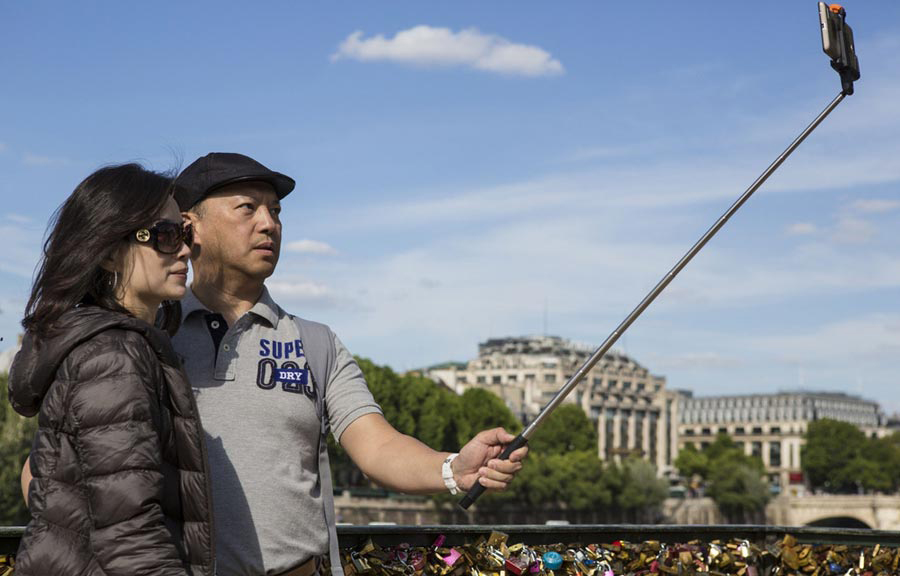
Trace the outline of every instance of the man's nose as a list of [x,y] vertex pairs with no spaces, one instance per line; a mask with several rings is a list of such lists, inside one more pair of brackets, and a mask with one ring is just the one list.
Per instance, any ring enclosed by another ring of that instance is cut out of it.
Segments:
[[264,206],[259,208],[258,215],[260,228],[265,231],[272,231],[276,228],[277,223],[275,219],[268,208]]

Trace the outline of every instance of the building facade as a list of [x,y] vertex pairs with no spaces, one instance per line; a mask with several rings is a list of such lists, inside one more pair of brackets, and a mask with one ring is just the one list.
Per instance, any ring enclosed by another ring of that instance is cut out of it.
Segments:
[[791,490],[797,493],[802,482],[801,463],[801,447],[809,423],[821,419],[831,419],[854,424],[870,437],[880,436],[887,432],[886,420],[877,403],[843,393],[821,392],[791,392],[772,394],[755,394],[731,396],[694,397],[688,392],[680,392],[679,450],[689,444],[701,449],[712,442],[718,433],[726,433],[750,455],[759,456],[766,467],[771,482],[780,488],[791,486]]
[[[665,388],[665,378],[651,374],[647,369],[621,352],[610,351],[590,370],[564,402],[578,404],[596,427],[598,434],[598,454],[602,460],[619,461],[629,455],[639,456],[654,463],[660,473],[671,470],[677,449],[678,404],[683,397]],[[459,393],[471,387],[485,388],[497,394],[524,424],[531,421],[593,353],[592,348],[554,336],[534,336],[491,339],[479,344],[479,356],[464,365],[454,365],[428,371],[429,376]]]

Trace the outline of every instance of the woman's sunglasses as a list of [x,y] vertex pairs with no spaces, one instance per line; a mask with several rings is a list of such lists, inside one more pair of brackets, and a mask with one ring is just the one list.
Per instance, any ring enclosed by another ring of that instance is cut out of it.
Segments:
[[181,248],[182,243],[190,247],[193,241],[192,229],[190,224],[183,224],[164,220],[156,223],[150,227],[137,230],[134,235],[135,239],[141,243],[146,243],[152,240],[153,248],[157,251],[164,254],[172,254],[178,252]]

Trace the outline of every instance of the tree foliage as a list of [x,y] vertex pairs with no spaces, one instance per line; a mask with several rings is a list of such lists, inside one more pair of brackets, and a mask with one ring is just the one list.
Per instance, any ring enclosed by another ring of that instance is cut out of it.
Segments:
[[542,454],[563,453],[575,451],[596,451],[598,443],[596,430],[583,410],[575,404],[562,404],[556,410],[552,412],[536,431],[529,441],[530,448],[533,452]]
[[705,478],[708,476],[709,466],[709,460],[706,454],[698,451],[693,444],[688,444],[680,450],[674,464],[682,477],[689,478],[695,475]]
[[[20,486],[20,476],[23,464],[30,451],[34,435],[37,429],[37,418],[24,418],[15,412],[8,401],[4,399],[0,413],[0,525],[25,525],[29,519],[29,514],[23,499]],[[7,375],[0,373],[0,390],[7,390]]]
[[763,479],[764,466],[760,458],[746,455],[741,446],[736,443],[726,434],[719,434],[713,442],[700,451],[690,445],[680,451],[675,464],[681,475],[687,477],[698,475],[706,481],[708,486],[707,493],[716,503],[722,513],[731,520],[744,522],[757,517],[761,514],[770,497],[767,482]]
[[828,419],[810,422],[806,434],[806,443],[802,450],[802,468],[810,485],[814,489],[835,493],[854,493],[866,491],[894,492],[900,487],[900,434],[879,439],[867,438],[864,433],[852,424]]

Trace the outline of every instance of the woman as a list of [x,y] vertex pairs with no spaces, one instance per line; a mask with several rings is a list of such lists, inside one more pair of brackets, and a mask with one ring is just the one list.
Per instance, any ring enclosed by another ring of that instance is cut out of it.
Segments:
[[[80,184],[58,211],[22,322],[27,333],[9,374],[9,397],[14,408],[26,417],[39,413],[39,427],[30,457],[32,479],[28,493],[31,516],[16,558],[16,576],[212,575],[214,554],[210,492],[204,441],[192,393],[166,334],[152,326],[162,302],[179,299],[185,294],[190,237],[172,195],[173,179],[132,164],[99,169]],[[166,307],[169,326],[178,326],[177,305]]]

